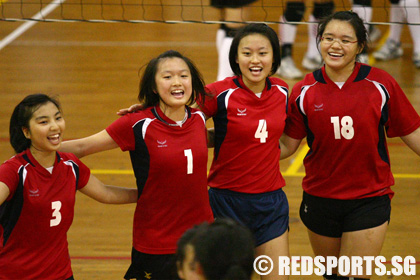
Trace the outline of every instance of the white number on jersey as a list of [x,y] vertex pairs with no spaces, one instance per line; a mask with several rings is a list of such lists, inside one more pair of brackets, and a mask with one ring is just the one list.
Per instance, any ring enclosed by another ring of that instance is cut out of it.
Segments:
[[60,211],[62,204],[60,201],[56,201],[52,202],[52,210],[54,210],[52,214],[53,219],[50,220],[50,227],[56,226],[60,224],[62,217]]
[[260,143],[266,143],[266,140],[268,136],[267,125],[266,120],[262,119],[263,120],[259,120],[259,124],[254,136],[255,138],[260,139]]
[[338,116],[333,116],[335,117],[331,117],[331,122],[333,125],[334,129],[334,133],[335,139],[341,139],[341,136],[348,140],[352,139],[354,136],[353,119],[349,116],[344,116],[341,120],[341,130],[340,127],[340,121]]
[[193,157],[191,149],[186,149],[188,150],[184,150],[184,154],[187,158],[187,174],[192,174],[193,172]]

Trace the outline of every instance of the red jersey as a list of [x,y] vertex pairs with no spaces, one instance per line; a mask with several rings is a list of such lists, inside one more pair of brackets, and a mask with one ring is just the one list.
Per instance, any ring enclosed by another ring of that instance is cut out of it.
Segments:
[[271,77],[266,79],[266,86],[260,97],[247,88],[240,77],[229,77],[224,80],[213,83],[207,86],[207,90],[213,97],[206,101],[202,110],[207,116],[213,118],[215,130],[215,140],[214,157],[209,175],[209,187],[225,189],[246,193],[262,193],[277,190],[284,186],[285,182],[280,172],[279,162],[280,154],[279,139],[283,132],[286,118],[288,87],[286,83],[280,79]]
[[136,250],[148,254],[175,254],[178,240],[186,230],[205,221],[211,222],[213,218],[207,190],[207,161],[208,157],[205,121],[203,114],[197,110],[187,108],[188,119],[180,127],[163,114],[161,109],[157,106],[123,116],[110,125],[106,130],[123,151],[130,151],[132,166],[136,177],[139,196],[134,216],[133,245]]
[[306,136],[310,148],[304,160],[306,175],[303,180],[303,188],[305,192],[315,196],[337,199],[357,199],[388,194],[391,198],[394,192],[389,188],[395,183],[391,172],[389,155],[386,141],[386,137],[401,137],[409,134],[420,126],[420,118],[393,77],[384,71],[370,66],[357,63],[352,74],[340,89],[326,74],[324,68],[307,75],[304,80],[296,84],[293,88],[290,100],[290,106],[285,133],[294,139],[301,139]]
[[6,184],[10,191],[8,198],[0,207],[0,279],[25,279],[60,280],[69,278],[72,274],[66,234],[73,220],[76,190],[86,186],[90,176],[90,170],[78,159],[72,154],[58,152],[52,174],[39,164],[28,149],[5,162],[0,167],[0,181]]

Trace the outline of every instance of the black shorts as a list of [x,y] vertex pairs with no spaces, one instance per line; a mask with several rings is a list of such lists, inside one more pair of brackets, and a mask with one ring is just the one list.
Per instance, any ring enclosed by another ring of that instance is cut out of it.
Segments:
[[218,8],[237,8],[242,7],[257,1],[258,0],[211,0],[211,6]]
[[162,254],[158,255],[142,253],[132,248],[132,256],[131,258],[132,262],[129,268],[124,277],[126,279],[139,279],[143,280],[158,279],[179,279],[177,272],[176,263],[176,259],[175,254]]
[[390,220],[391,208],[391,202],[388,195],[352,200],[344,200],[323,198],[310,195],[304,192],[300,210],[300,216],[302,221],[309,230],[320,235],[338,238],[342,236],[343,232],[348,232],[362,230],[379,226]]
[[250,229],[254,236],[255,240],[255,245],[258,246],[280,236],[288,230],[289,224],[289,206],[287,198],[283,190],[281,189],[271,192],[256,194],[241,193],[223,189],[210,188],[209,193],[210,204],[215,218],[222,218],[227,217],[237,221]]

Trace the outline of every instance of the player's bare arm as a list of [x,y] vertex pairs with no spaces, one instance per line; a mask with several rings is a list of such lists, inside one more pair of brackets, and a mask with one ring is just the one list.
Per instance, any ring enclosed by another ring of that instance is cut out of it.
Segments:
[[10,191],[6,184],[5,184],[2,182],[0,182],[0,205],[2,205],[5,200],[6,200],[10,193]]
[[401,138],[408,147],[412,150],[418,155],[420,156],[420,128],[417,128],[416,130],[409,134],[405,136],[402,136]]
[[79,158],[92,154],[116,148],[119,146],[111,137],[106,130],[102,130],[102,131],[96,134],[83,138],[74,140],[64,141],[61,146],[60,151],[65,152],[73,153]]
[[84,194],[102,203],[109,204],[118,204],[133,203],[137,202],[138,197],[138,193],[137,189],[121,187],[106,185],[99,180],[95,176],[91,175],[88,182],[85,187],[79,190]]
[[295,153],[299,146],[302,140],[303,139],[295,139],[291,137],[290,137],[284,133],[283,134],[280,139],[280,143],[281,151],[280,159],[284,159],[290,156],[294,153]]

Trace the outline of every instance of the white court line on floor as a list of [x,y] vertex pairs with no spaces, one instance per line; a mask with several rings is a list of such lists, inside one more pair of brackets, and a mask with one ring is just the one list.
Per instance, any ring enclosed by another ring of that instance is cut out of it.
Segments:
[[66,1],[64,0],[54,0],[34,16],[31,18],[35,21],[28,21],[21,25],[11,33],[2,40],[0,42],[0,50],[7,46],[8,45],[34,25],[38,22],[36,20],[40,20],[50,13],[60,4]]

